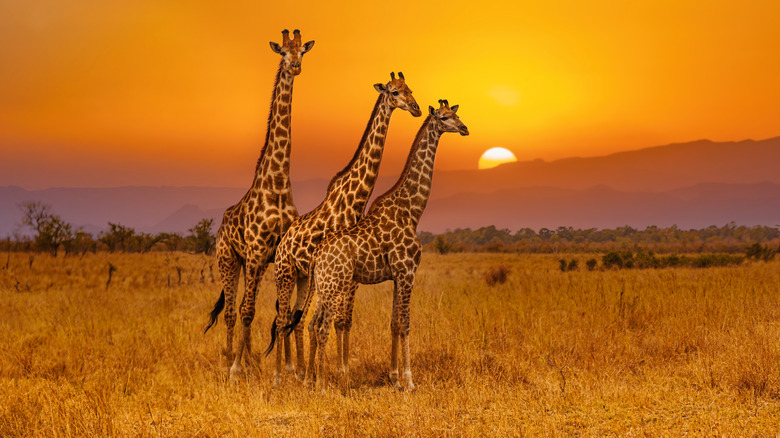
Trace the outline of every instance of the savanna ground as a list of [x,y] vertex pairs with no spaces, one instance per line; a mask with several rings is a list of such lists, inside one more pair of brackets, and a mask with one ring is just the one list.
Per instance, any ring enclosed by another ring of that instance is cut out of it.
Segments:
[[[746,262],[739,266],[699,269],[620,270],[560,272],[556,255],[424,254],[412,302],[412,365],[417,391],[397,392],[389,384],[391,284],[360,287],[355,311],[349,384],[342,384],[336,371],[333,333],[328,346],[329,388],[323,393],[313,392],[288,375],[280,389],[271,388],[273,360],[265,357],[247,379],[231,384],[223,356],[224,321],[204,336],[203,328],[220,288],[210,272],[214,258],[178,253],[100,254],[77,257],[13,254],[0,255],[0,436],[421,436],[491,436],[776,435],[780,427],[780,262]],[[254,325],[255,350],[266,347],[275,298],[271,269],[264,277]],[[500,264],[511,268],[506,283],[488,287],[484,274]],[[117,268],[107,289],[109,263]]]

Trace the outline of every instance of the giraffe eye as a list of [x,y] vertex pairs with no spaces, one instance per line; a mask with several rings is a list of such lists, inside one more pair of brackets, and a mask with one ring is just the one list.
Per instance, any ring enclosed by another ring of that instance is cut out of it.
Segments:
[[393,91],[392,94],[394,96],[398,96],[399,94],[399,92],[397,91]]
[[281,54],[282,56],[286,56],[287,53],[284,51],[282,51]]
[[443,117],[441,117],[440,119],[441,121],[445,121],[449,118],[445,116]]

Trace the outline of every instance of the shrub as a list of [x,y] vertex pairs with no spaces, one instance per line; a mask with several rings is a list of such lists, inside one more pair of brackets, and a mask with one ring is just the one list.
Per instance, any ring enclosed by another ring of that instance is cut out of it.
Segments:
[[762,260],[766,262],[774,258],[776,251],[767,245],[762,245],[758,243],[754,243],[748,247],[745,254],[746,258],[751,259],[758,260]]
[[660,260],[656,257],[652,251],[647,252],[643,251],[639,251],[635,257],[635,264],[637,268],[641,269],[652,268],[656,268],[660,267]]
[[611,251],[602,256],[602,263],[604,267],[609,268],[616,267],[614,268],[622,269],[623,268],[630,269],[635,267],[634,257],[631,251]]
[[597,260],[592,258],[586,261],[586,266],[589,271],[593,271],[595,268],[597,264]]
[[438,253],[443,254],[447,254],[453,250],[453,244],[445,239],[441,236],[437,236],[433,242],[433,247]]
[[506,282],[510,269],[503,265],[498,265],[488,271],[485,275],[485,280],[488,285],[492,287],[496,285],[503,284]]

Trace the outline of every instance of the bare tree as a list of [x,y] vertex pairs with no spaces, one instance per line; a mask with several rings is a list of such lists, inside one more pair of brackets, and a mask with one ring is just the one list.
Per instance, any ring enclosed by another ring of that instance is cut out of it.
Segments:
[[23,213],[22,224],[30,227],[36,232],[35,241],[35,246],[42,251],[49,251],[52,255],[56,257],[60,245],[65,244],[73,238],[72,226],[64,221],[57,215],[53,214],[49,205],[38,201],[29,201],[18,205]]

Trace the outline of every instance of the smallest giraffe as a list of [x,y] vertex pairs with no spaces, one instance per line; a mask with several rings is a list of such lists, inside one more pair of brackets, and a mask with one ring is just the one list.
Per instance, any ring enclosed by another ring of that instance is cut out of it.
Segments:
[[[340,369],[346,378],[348,371],[349,339],[355,294],[358,284],[374,284],[389,280],[394,282],[392,318],[390,326],[392,338],[390,362],[390,381],[398,389],[404,389],[399,382],[398,351],[400,344],[402,353],[404,386],[408,390],[414,390],[409,356],[410,302],[416,271],[420,263],[422,246],[416,235],[416,229],[430,194],[435,156],[440,136],[446,132],[457,132],[464,136],[470,133],[456,114],[459,105],[450,107],[446,100],[441,100],[439,109],[429,108],[429,114],[416,136],[404,169],[397,183],[387,192],[375,200],[366,216],[357,225],[329,234],[318,248],[310,264],[309,289],[305,305],[309,302],[315,289],[318,297],[316,309],[309,326],[310,342],[309,363],[305,381],[316,380],[317,388],[324,388],[324,354],[331,323],[335,325]],[[315,369],[316,353],[320,352],[318,365]]]

